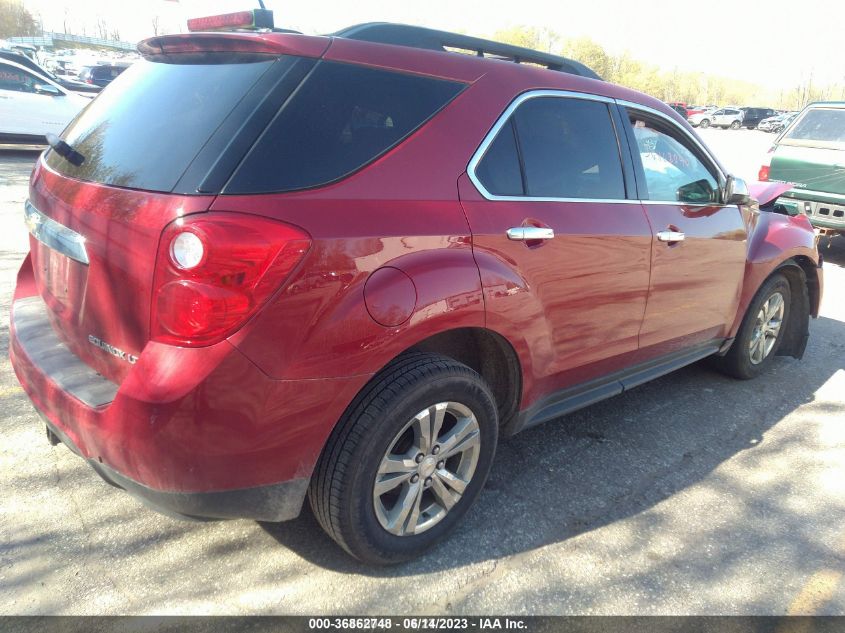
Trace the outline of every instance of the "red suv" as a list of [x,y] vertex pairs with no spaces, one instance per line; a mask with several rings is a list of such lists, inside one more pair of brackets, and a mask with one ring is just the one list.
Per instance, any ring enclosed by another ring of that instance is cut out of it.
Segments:
[[[759,375],[778,354],[801,357],[822,294],[821,262],[809,220],[759,209],[740,180],[729,176],[687,124],[663,102],[601,80],[577,62],[483,40],[408,26],[370,23],[325,38],[276,31],[172,34],[140,43],[143,59],[124,72],[74,120],[34,168],[26,211],[31,251],[20,269],[11,315],[11,357],[17,376],[46,422],[49,440],[67,444],[107,480],[172,515],[281,521],[297,517],[307,496],[320,525],[349,553],[371,563],[391,563],[417,555],[454,528],[484,487],[499,438],[563,415],[705,357],[739,379]],[[758,202],[774,200],[783,186],[772,183]]]

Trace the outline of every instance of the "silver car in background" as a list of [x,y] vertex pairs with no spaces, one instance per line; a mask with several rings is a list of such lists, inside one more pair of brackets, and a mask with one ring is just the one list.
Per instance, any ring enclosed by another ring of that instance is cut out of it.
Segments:
[[708,111],[693,115],[688,120],[693,127],[709,128],[710,126],[734,129],[738,129],[742,126],[743,112],[737,108],[726,107]]
[[758,124],[757,129],[767,132],[778,133],[785,129],[793,119],[797,116],[798,112],[789,112],[766,118]]

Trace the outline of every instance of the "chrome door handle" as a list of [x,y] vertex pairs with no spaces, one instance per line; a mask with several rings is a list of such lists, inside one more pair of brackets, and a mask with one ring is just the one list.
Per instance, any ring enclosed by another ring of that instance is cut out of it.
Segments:
[[679,231],[665,230],[666,231],[661,231],[656,234],[658,240],[664,242],[677,242],[685,240],[685,234]]
[[508,239],[516,241],[547,240],[554,238],[554,232],[552,228],[527,226],[525,227],[519,227],[509,228],[506,232]]

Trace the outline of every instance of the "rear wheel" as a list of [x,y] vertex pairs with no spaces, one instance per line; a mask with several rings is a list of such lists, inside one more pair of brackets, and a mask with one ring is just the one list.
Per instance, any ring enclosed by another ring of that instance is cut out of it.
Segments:
[[766,370],[772,363],[782,341],[790,314],[791,293],[789,283],[783,275],[777,274],[767,280],[756,294],[748,309],[731,348],[724,357],[714,359],[717,368],[726,373],[737,378],[746,379],[754,378]]
[[387,368],[365,389],[335,429],[322,454],[309,489],[309,499],[315,515],[325,531],[349,553],[368,564],[391,564],[418,556],[448,534],[456,526],[481,491],[490,469],[497,441],[498,420],[494,398],[484,380],[472,368],[436,354],[416,353],[403,356]]
[[741,126],[741,122],[739,121],[733,121],[730,125],[730,129],[731,129],[735,130],[740,128]]
[[708,128],[710,125],[710,120],[705,118],[704,120],[703,118],[699,124],[700,128]]

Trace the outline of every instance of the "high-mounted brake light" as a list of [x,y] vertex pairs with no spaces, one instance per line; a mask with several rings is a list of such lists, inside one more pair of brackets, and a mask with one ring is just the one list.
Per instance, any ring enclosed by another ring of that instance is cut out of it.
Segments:
[[206,346],[221,341],[242,326],[269,298],[280,287],[304,256],[310,245],[310,237],[302,230],[290,225],[261,217],[230,213],[212,213],[177,220],[164,229],[156,262],[151,328],[151,337],[158,341],[188,347]]
[[187,23],[190,32],[244,29],[270,29],[274,28],[273,11],[266,9],[255,9],[244,11],[189,19]]

